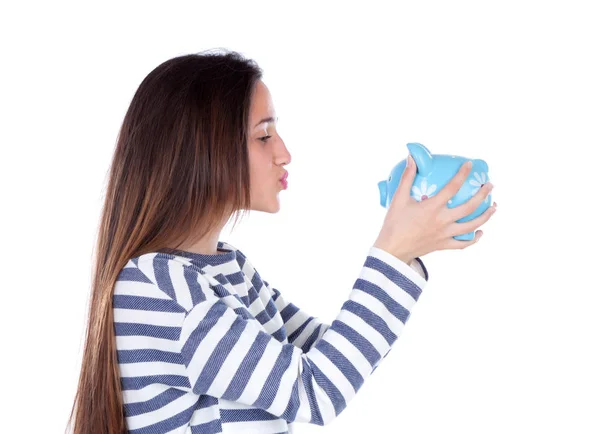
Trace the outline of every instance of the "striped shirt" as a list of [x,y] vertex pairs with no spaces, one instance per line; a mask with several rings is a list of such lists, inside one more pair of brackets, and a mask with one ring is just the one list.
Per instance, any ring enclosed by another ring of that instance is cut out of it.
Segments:
[[403,328],[428,279],[428,273],[419,257],[410,266],[382,249],[371,246],[355,283],[335,320],[330,324],[308,314],[284,298],[280,291],[263,279],[242,252],[229,244],[219,241],[218,248],[224,253],[212,255],[170,249],[144,254],[131,259],[121,271],[114,288],[113,307],[117,352],[127,426],[130,433],[143,434],[174,433],[293,433],[293,422],[326,425],[343,411],[364,382],[387,355]]

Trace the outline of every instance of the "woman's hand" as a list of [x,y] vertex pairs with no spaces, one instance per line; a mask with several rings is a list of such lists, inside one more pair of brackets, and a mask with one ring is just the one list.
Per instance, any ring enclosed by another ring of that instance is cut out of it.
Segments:
[[409,195],[416,173],[416,165],[410,154],[407,159],[407,165],[389,207],[382,227],[374,246],[386,251],[408,264],[415,258],[437,250],[456,249],[463,249],[476,243],[484,233],[480,230],[476,231],[474,239],[469,241],[455,240],[454,236],[474,231],[486,222],[496,210],[496,202],[479,216],[467,222],[457,223],[457,221],[473,212],[485,199],[494,186],[488,182],[468,201],[454,208],[448,208],[447,203],[459,190],[468,176],[473,165],[470,161],[463,164],[456,175],[434,196],[419,202]]

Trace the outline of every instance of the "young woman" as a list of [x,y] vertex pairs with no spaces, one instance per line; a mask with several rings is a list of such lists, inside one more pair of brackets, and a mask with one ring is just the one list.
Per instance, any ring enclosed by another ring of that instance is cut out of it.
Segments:
[[[446,187],[435,196],[419,203],[409,196],[416,169],[411,159],[385,218],[379,236],[369,248],[362,269],[356,270],[357,279],[334,322],[324,323],[285,300],[281,292],[263,279],[245,255],[232,245],[219,240],[221,230],[231,218],[252,210],[274,213],[279,210],[278,194],[286,187],[285,168],[292,158],[276,130],[276,112],[259,66],[235,52],[206,52],[169,59],[151,72],[139,86],[124,119],[113,158],[97,241],[89,319],[80,378],[70,423],[75,433],[150,433],[291,432],[292,422],[326,425],[341,412],[390,350],[405,324],[429,277],[420,256],[436,250],[466,248],[481,238],[480,230],[473,241],[456,241],[451,237],[474,230],[486,222],[495,208],[472,221],[460,224],[455,221],[472,212],[490,192],[487,184],[468,202],[451,210],[445,205],[465,181],[470,169],[466,164]],[[309,272],[302,278],[314,285]]]

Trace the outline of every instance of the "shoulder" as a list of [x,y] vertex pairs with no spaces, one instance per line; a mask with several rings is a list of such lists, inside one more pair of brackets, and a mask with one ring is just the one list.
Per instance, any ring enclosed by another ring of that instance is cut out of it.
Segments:
[[211,285],[219,283],[204,270],[193,263],[187,258],[167,253],[157,252],[152,252],[140,256],[129,261],[126,267],[134,271],[140,278],[144,279],[167,297],[177,303],[187,311],[191,310],[196,303],[215,297]]
[[200,274],[205,274],[204,270],[196,265],[188,258],[170,253],[158,252],[151,252],[137,257],[130,260],[128,265],[136,267],[146,275],[154,282],[158,281],[165,272],[180,271],[184,269],[189,269],[195,271]]
[[249,279],[251,283],[254,287],[257,292],[260,292],[263,286],[267,288],[272,296],[273,293],[267,281],[262,278],[257,269],[244,253],[239,249],[229,243],[223,242],[218,243],[227,249],[232,250],[236,252],[237,261],[244,275]]

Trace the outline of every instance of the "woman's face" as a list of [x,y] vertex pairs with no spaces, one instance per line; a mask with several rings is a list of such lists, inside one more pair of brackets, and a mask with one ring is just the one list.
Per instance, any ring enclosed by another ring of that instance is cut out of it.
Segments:
[[286,172],[283,166],[291,162],[291,156],[275,128],[277,119],[269,90],[263,82],[259,80],[255,88],[251,103],[248,143],[250,170],[251,209],[264,212],[275,213],[280,210],[279,193],[285,186],[280,180]]

